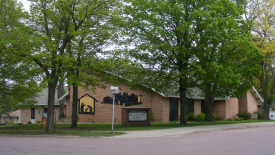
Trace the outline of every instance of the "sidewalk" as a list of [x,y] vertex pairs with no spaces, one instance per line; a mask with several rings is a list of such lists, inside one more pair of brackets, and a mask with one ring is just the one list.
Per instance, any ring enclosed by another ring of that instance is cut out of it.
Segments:
[[124,131],[126,134],[113,137],[111,138],[137,138],[152,137],[171,136],[185,134],[200,132],[205,132],[216,131],[234,129],[249,128],[254,127],[273,126],[275,126],[275,122],[264,122],[262,123],[242,123],[232,124],[212,125],[201,126],[189,127],[185,127],[169,129],[156,130],[146,131]]

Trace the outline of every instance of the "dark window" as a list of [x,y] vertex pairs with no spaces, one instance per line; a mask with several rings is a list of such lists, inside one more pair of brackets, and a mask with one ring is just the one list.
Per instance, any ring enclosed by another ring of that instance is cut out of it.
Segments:
[[201,113],[205,113],[206,115],[206,111],[205,100],[201,100]]
[[190,113],[194,113],[194,100],[192,99],[188,99],[186,100],[187,102],[187,114]]
[[35,119],[35,108],[31,108],[31,119]]
[[47,113],[47,108],[44,108],[44,112]]
[[176,98],[169,98],[169,121],[177,121],[178,119],[178,99]]

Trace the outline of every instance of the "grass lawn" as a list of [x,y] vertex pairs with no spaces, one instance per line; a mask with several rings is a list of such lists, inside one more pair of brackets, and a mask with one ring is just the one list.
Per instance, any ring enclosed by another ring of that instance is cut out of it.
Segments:
[[4,125],[0,126],[0,134],[4,134],[25,135],[51,135],[56,136],[54,135],[65,136],[74,136],[91,137],[95,137],[99,136],[102,137],[106,137],[124,134],[123,131],[133,131],[150,130],[165,129],[183,127],[199,126],[206,125],[230,124],[239,123],[247,123],[270,122],[275,122],[275,121],[266,121],[258,120],[254,121],[251,120],[247,121],[226,121],[204,122],[188,122],[188,125],[184,126],[180,125],[178,122],[170,123],[151,123],[151,126],[145,127],[122,127],[121,124],[115,124],[114,127],[114,133],[111,132],[111,124],[78,124],[78,128],[76,129],[72,129],[70,128],[71,124],[56,124],[55,127],[56,131],[52,132],[45,132],[45,127],[44,127],[40,124],[16,125]]

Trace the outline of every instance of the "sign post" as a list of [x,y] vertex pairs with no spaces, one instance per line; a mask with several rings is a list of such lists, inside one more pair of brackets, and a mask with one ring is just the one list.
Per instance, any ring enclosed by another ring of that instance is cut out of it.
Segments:
[[112,116],[112,134],[113,134],[114,120],[114,110],[115,98],[115,94],[119,93],[118,87],[112,86],[111,87],[111,91],[110,89],[109,93],[113,93],[113,103]]

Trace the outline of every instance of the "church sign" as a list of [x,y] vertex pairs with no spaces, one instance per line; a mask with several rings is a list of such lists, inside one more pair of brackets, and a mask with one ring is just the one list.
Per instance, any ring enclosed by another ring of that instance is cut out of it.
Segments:
[[148,110],[141,109],[143,110],[135,109],[131,109],[133,110],[128,110],[128,121],[147,121],[148,119]]

